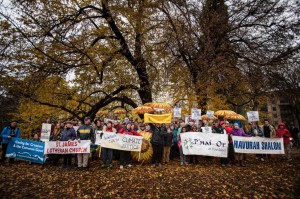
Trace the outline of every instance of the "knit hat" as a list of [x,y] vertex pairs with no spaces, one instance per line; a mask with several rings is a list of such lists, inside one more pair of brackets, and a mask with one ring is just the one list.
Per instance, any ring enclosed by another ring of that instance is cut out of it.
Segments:
[[220,121],[220,125],[222,125],[226,123],[224,121]]
[[238,123],[234,123],[234,126],[239,126],[239,124]]
[[113,124],[114,123],[110,120],[106,123],[108,124],[109,123]]

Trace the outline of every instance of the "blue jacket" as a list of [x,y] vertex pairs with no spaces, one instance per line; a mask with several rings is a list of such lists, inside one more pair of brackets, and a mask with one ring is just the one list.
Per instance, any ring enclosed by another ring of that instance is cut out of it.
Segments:
[[70,129],[64,128],[63,131],[62,135],[60,139],[60,141],[62,141],[75,140],[76,136],[76,132],[75,132],[74,128],[68,128]]
[[173,132],[173,141],[174,143],[178,143],[177,137],[178,129],[174,129]]
[[9,126],[7,127],[5,127],[2,131],[1,135],[2,139],[2,143],[4,144],[8,144],[10,139],[8,139],[8,136],[17,137],[15,138],[20,138],[20,128],[18,127],[15,128],[14,132],[13,132],[11,127]]

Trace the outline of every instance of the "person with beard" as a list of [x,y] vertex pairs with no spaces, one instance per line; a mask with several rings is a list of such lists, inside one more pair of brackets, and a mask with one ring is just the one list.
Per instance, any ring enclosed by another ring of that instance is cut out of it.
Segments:
[[20,137],[21,132],[19,127],[17,125],[17,121],[12,121],[10,125],[10,126],[5,127],[2,131],[1,135],[2,139],[2,151],[1,162],[4,163],[6,159],[6,155],[7,149],[9,142],[13,137],[17,138],[21,138]]
[[[91,144],[95,142],[95,138],[94,129],[91,125],[91,119],[88,117],[87,116],[84,120],[84,125],[80,126],[77,131],[77,139],[79,143],[82,140],[90,140]],[[81,168],[86,169],[88,165],[89,153],[78,153],[77,156],[78,164],[78,168]]]

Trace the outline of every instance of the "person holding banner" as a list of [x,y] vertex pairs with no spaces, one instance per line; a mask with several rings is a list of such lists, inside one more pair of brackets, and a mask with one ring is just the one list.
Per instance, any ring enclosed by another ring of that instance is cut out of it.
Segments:
[[[225,123],[224,121],[220,121],[219,124],[215,124],[217,125],[213,128],[212,133],[223,134],[228,134],[225,128]],[[227,165],[228,165],[228,157],[227,159],[228,155],[226,158],[222,157],[220,158],[221,166],[223,166],[223,167]]]
[[[133,166],[130,164],[130,151],[122,151],[124,150],[120,151],[120,170],[121,168],[122,170],[127,163],[128,167],[129,167]],[[132,127],[132,123],[130,122],[128,122],[126,126],[127,127],[122,129],[117,133],[128,135],[142,136],[142,135],[138,133],[134,130],[130,127]]]
[[285,154],[282,159],[289,161],[293,160],[291,158],[290,150],[291,150],[290,144],[290,140],[291,134],[282,121],[279,125],[279,126],[276,132],[276,137],[279,138],[283,138]]
[[[252,122],[251,127],[248,133],[249,134],[253,137],[263,137],[263,133],[261,128],[260,128],[256,122]],[[256,154],[256,159],[261,159],[259,160],[264,161],[263,154]]]
[[[66,123],[66,127],[63,130],[62,135],[60,141],[64,141],[75,140],[76,138],[76,133],[73,127],[72,128],[72,123],[71,121],[67,121]],[[72,154],[63,154],[63,164],[62,168],[70,168],[72,163]]]
[[6,154],[8,146],[10,139],[14,137],[16,138],[20,138],[20,133],[21,135],[20,129],[17,125],[17,121],[12,121],[10,125],[10,126],[5,127],[2,131],[1,135],[2,139],[2,153],[1,162],[4,163],[6,159]]
[[[109,161],[109,168],[112,169],[113,167],[112,161],[113,155],[113,149],[102,147],[101,148],[102,163],[101,167],[103,170],[106,166],[107,160]],[[104,127],[104,131],[106,132],[115,133],[118,131],[113,127],[113,125],[112,121],[108,121],[106,127],[105,129]]]
[[[91,125],[91,121],[89,117],[86,117],[84,120],[84,125],[80,126],[77,131],[77,139],[80,144],[81,139],[82,140],[90,140],[91,142],[91,144],[95,142],[95,138],[94,131],[93,127]],[[83,168],[83,169],[87,168],[88,164],[89,153],[78,153],[77,156],[78,164],[78,168]]]
[[[238,123],[234,123],[234,127],[232,131],[232,135],[235,136],[251,137],[251,135],[249,135],[244,132],[242,128],[240,128]],[[244,158],[244,154],[242,153],[236,153],[235,151],[235,158],[237,162],[238,160],[238,166],[245,167],[245,165],[243,163]]]

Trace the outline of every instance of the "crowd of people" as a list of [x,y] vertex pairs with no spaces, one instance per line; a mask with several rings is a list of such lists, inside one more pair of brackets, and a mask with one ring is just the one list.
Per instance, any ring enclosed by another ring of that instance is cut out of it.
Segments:
[[[180,135],[187,132],[202,132],[202,127],[211,127],[213,133],[228,135],[228,158],[220,158],[220,164],[223,166],[229,166],[233,164],[244,167],[245,154],[241,153],[235,153],[233,146],[232,136],[237,136],[250,137],[255,136],[270,138],[283,138],[285,153],[282,157],[283,160],[291,161],[291,138],[293,138],[293,144],[299,147],[299,130],[295,127],[289,130],[282,121],[277,127],[270,125],[268,120],[265,120],[263,125],[259,126],[256,122],[250,123],[241,128],[239,123],[230,123],[227,121],[216,121],[211,123],[203,122],[196,124],[192,122],[187,124],[182,120],[174,122],[170,124],[158,124],[146,123],[135,121],[122,122],[118,120],[110,120],[105,122],[101,120],[97,120],[92,122],[90,118],[86,117],[83,122],[77,121],[70,121],[64,122],[58,121],[53,127],[51,131],[50,141],[61,141],[78,140],[79,143],[82,140],[89,140],[95,144],[95,132],[100,131],[137,136],[142,136],[140,132],[147,132],[152,134],[151,141],[153,152],[151,163],[153,167],[162,167],[163,164],[167,164],[179,156],[180,158],[180,165],[198,164],[199,160],[197,155],[184,155]],[[131,157],[129,151],[119,151],[102,147],[101,150],[101,168],[113,168],[113,157],[118,157],[119,161],[119,168],[131,167]],[[76,167],[84,169],[88,167],[90,154],[86,153],[80,154],[52,154],[47,156],[47,160],[53,164],[58,165],[61,158],[63,161],[62,168],[70,168],[74,159],[76,163]],[[21,138],[21,131],[15,120],[11,124],[3,129],[1,134],[2,142],[2,150],[1,163],[5,162],[6,158],[5,156],[8,144],[12,137]],[[270,154],[257,154],[256,158],[262,161],[268,158],[272,158]],[[39,135],[37,132],[33,137],[33,141],[39,141]],[[74,130],[74,126],[78,126],[78,130]]]

